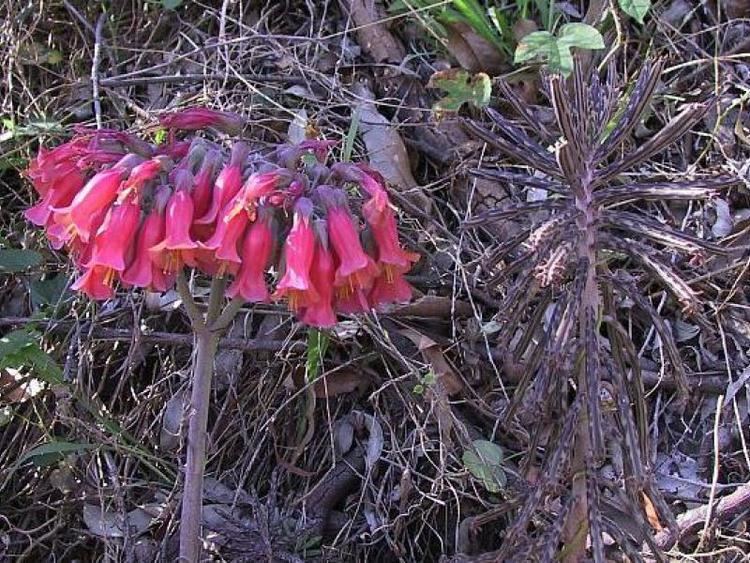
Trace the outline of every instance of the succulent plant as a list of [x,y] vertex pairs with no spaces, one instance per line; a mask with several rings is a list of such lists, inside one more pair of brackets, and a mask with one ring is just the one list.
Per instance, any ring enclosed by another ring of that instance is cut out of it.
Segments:
[[[474,175],[507,187],[546,189],[547,197],[538,201],[514,203],[481,212],[466,222],[465,228],[480,229],[492,223],[512,218],[523,225],[521,233],[492,247],[482,266],[489,286],[503,294],[497,318],[501,328],[496,341],[510,364],[521,364],[523,375],[503,416],[508,425],[525,409],[536,420],[529,450],[534,457],[551,419],[557,421],[544,445],[545,461],[533,494],[524,500],[513,525],[508,529],[499,556],[503,561],[555,552],[563,541],[567,557],[583,556],[589,536],[591,553],[595,561],[604,561],[603,532],[618,540],[622,549],[638,554],[643,539],[627,537],[599,509],[605,499],[623,505],[637,520],[654,553],[658,550],[643,512],[644,495],[654,505],[661,521],[674,528],[674,517],[654,485],[650,475],[646,407],[636,348],[622,322],[619,306],[626,299],[647,316],[660,337],[679,388],[684,394],[688,389],[683,364],[669,326],[642,291],[655,282],[668,290],[685,315],[699,315],[703,305],[699,295],[687,282],[676,259],[689,257],[696,265],[708,255],[725,252],[722,247],[647,216],[642,202],[708,200],[736,181],[722,174],[681,174],[677,180],[649,172],[649,182],[633,181],[626,174],[674,143],[708,111],[711,102],[690,103],[651,137],[634,146],[630,135],[641,122],[661,76],[662,62],[645,63],[631,91],[616,87],[613,67],[603,81],[595,70],[587,77],[579,67],[568,81],[556,75],[545,80],[558,131],[549,134],[504,84],[500,89],[523,121],[522,125],[489,108],[490,127],[467,119],[465,127],[505,157],[498,164],[473,170]],[[548,528],[529,534],[529,526],[545,498],[558,493],[562,501]],[[624,461],[616,478],[606,478],[599,469],[616,452]],[[606,380],[614,415],[602,415]],[[555,145],[553,153],[527,133],[528,128]],[[641,273],[634,275],[621,266],[637,263]]]
[[[180,532],[180,560],[200,561],[203,483],[211,381],[218,340],[244,303],[283,300],[302,323],[326,329],[336,324],[338,314],[362,313],[411,298],[412,288],[403,277],[420,255],[405,250],[400,243],[395,216],[383,178],[366,166],[343,162],[325,165],[332,142],[314,140],[253,152],[243,140],[233,140],[230,151],[195,132],[210,128],[232,136],[241,132],[244,121],[238,114],[195,108],[165,115],[160,124],[168,130],[167,143],[151,144],[131,134],[108,129],[78,130],[71,140],[49,151],[42,149],[25,173],[42,200],[25,212],[28,220],[44,228],[50,243],[57,249],[66,248],[81,274],[72,286],[94,300],[114,298],[117,285],[162,292],[176,285],[192,325],[195,343]],[[188,268],[213,278],[205,312],[197,305],[183,271]]]

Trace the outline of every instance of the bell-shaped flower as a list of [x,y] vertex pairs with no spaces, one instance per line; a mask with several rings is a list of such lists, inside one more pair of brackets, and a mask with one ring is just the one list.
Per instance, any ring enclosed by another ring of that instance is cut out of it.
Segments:
[[[389,205],[376,212],[372,212],[372,208],[366,208],[367,204],[362,208],[377,249],[377,258],[378,264],[388,278],[392,278],[392,272],[406,273],[412,265],[420,259],[418,254],[404,250],[399,241],[395,216]],[[372,202],[376,198],[372,198],[368,203]]]
[[41,149],[36,157],[30,161],[29,165],[24,174],[28,178],[39,195],[43,197],[63,178],[75,171],[81,172],[81,168],[78,164],[79,160],[87,153],[88,140],[82,137],[77,137],[51,150]]
[[98,230],[93,242],[92,253],[87,265],[89,267],[98,266],[110,268],[117,272],[122,272],[126,269],[128,256],[140,221],[140,207],[138,203],[132,200],[128,200],[120,204],[112,206]]
[[328,186],[318,186],[317,192],[327,211],[328,236],[332,247],[338,260],[338,267],[336,271],[334,285],[344,294],[350,294],[356,289],[368,290],[379,272],[373,260],[364,250],[361,244],[357,228],[346,204],[346,195],[342,190],[334,189]]
[[123,183],[118,194],[119,199],[123,199],[129,197],[133,194],[138,194],[147,184],[156,179],[162,171],[167,172],[171,166],[169,159],[162,156],[158,156],[140,163],[133,168],[127,178]]
[[221,155],[219,151],[214,149],[207,151],[204,157],[199,170],[195,177],[193,190],[191,194],[193,200],[195,217],[202,217],[208,210],[211,204],[211,198],[217,169],[221,161]]
[[335,311],[339,313],[352,315],[370,312],[371,308],[368,299],[368,295],[364,290],[357,288],[338,288],[335,295],[334,304]]
[[215,183],[212,195],[212,199],[208,211],[196,220],[196,224],[212,224],[216,221],[219,214],[225,207],[236,195],[240,190],[242,186],[242,180],[243,166],[249,152],[248,146],[242,142],[237,142],[233,145],[230,159],[218,176]]
[[275,239],[271,209],[259,208],[258,217],[245,234],[240,251],[242,263],[234,281],[227,291],[227,295],[233,298],[238,295],[249,302],[266,302],[269,298],[269,293],[265,278],[265,272],[268,267],[273,252]]
[[38,226],[51,226],[53,217],[53,209],[64,207],[70,204],[75,196],[85,184],[86,178],[83,172],[74,167],[55,181],[46,191],[42,198],[37,204],[25,211],[25,217],[34,224]]
[[201,243],[201,247],[213,251],[216,259],[220,262],[232,262],[238,265],[243,261],[238,252],[238,243],[242,238],[249,223],[248,215],[244,213],[237,213],[233,215],[225,213],[223,217],[218,221],[213,235],[205,242]]
[[301,197],[295,205],[293,224],[284,244],[285,271],[277,286],[274,297],[278,299],[286,297],[290,309],[295,312],[316,302],[319,298],[311,278],[311,269],[314,257],[315,243],[315,236],[312,225],[313,203],[307,198]]
[[152,209],[141,224],[136,238],[134,255],[131,263],[121,275],[121,279],[124,283],[138,287],[149,288],[159,291],[164,291],[167,287],[167,280],[161,268],[152,258],[150,250],[165,238],[165,208],[170,196],[169,189],[164,186],[156,192]]
[[329,328],[336,324],[336,315],[333,308],[334,296],[334,287],[333,283],[336,269],[333,256],[329,251],[325,221],[316,221],[317,239],[310,277],[318,297],[316,301],[306,307],[301,318],[303,323],[320,328]]
[[180,170],[175,179],[176,189],[172,194],[166,206],[165,229],[164,239],[149,249],[152,258],[164,271],[169,273],[178,272],[185,264],[194,265],[193,256],[195,250],[199,248],[199,244],[191,238],[191,227],[193,220],[194,210],[193,201],[186,188],[192,184],[192,175],[186,170]]
[[76,291],[80,291],[93,300],[105,300],[114,296],[113,282],[112,278],[113,270],[103,266],[96,266],[88,269],[74,282],[71,288]]
[[242,131],[245,121],[241,116],[235,113],[196,107],[178,111],[161,116],[159,120],[162,127],[169,129],[192,130],[197,130],[211,127],[225,133],[232,135],[237,135]]
[[244,235],[247,226],[256,219],[258,201],[275,189],[280,176],[277,171],[260,174],[254,174],[250,176],[239,192],[223,209],[217,221],[214,233],[207,241],[200,245],[204,248],[213,250],[221,269],[234,268],[243,261],[238,252],[238,245]]
[[133,167],[140,163],[143,159],[135,155],[129,154],[122,159],[113,167],[95,174],[75,196],[68,207],[53,209],[55,221],[62,224],[72,235],[79,237],[82,241],[87,242],[92,234],[92,224],[98,212],[108,207],[115,201],[123,179]]
[[405,303],[411,300],[413,292],[411,285],[404,279],[403,274],[399,271],[393,271],[388,275],[385,270],[375,281],[373,287],[368,296],[368,301],[372,307],[380,309],[385,305],[396,303]]

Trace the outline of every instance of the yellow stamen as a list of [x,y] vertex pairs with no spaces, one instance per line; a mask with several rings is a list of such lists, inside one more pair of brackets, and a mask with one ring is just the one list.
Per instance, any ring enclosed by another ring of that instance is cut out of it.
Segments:
[[106,286],[111,287],[113,286],[114,282],[115,274],[115,270],[111,268],[107,268],[104,275],[103,282]]
[[385,266],[384,264],[384,270],[387,283],[392,284],[394,281],[394,276],[393,267],[390,265],[386,264]]
[[226,261],[220,261],[219,264],[217,272],[217,277],[222,278],[224,277],[228,269],[228,265]]

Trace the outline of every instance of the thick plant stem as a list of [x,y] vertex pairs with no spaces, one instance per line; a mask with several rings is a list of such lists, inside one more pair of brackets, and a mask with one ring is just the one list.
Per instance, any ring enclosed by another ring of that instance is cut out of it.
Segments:
[[201,533],[204,467],[206,459],[206,444],[211,382],[214,358],[216,353],[218,336],[205,328],[195,334],[196,349],[192,377],[192,386],[187,443],[187,455],[180,527],[180,562],[198,563],[201,551]]
[[202,547],[201,536],[203,491],[204,472],[206,460],[207,432],[211,385],[214,361],[221,331],[212,329],[212,325],[220,315],[226,282],[220,278],[213,278],[205,320],[195,317],[196,308],[189,293],[189,289],[183,277],[183,283],[178,286],[184,302],[193,304],[191,317],[196,345],[192,371],[192,386],[188,418],[187,453],[180,525],[180,546],[179,561],[186,563],[199,563]]
[[[591,531],[589,517],[589,502],[587,485],[588,469],[586,459],[592,445],[589,431],[590,401],[584,400],[576,431],[575,444],[571,460],[573,504],[567,518],[563,532],[566,545],[561,557],[562,563],[577,563],[585,559],[587,539]],[[586,166],[576,193],[576,205],[582,212],[577,222],[581,235],[578,246],[578,256],[586,260],[585,281],[581,302],[581,309],[578,336],[583,342],[597,337],[592,332],[592,321],[598,317],[601,301],[597,280],[596,227],[597,216],[595,208],[592,204],[593,194],[590,166]],[[594,359],[586,357],[585,346],[582,361],[577,373],[577,392],[584,395],[588,394],[587,369],[583,366]]]

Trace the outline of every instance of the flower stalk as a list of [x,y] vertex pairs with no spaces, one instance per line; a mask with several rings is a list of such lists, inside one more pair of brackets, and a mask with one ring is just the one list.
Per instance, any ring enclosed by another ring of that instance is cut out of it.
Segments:
[[[180,524],[180,543],[179,560],[188,563],[198,563],[202,549],[201,540],[204,471],[206,462],[208,416],[210,403],[210,393],[216,353],[221,334],[236,315],[241,305],[240,300],[234,299],[222,311],[221,307],[224,297],[226,283],[223,278],[214,278],[210,292],[208,309],[204,317],[197,308],[183,274],[178,277],[177,288],[188,310],[193,324],[195,343],[195,353],[192,370],[190,403],[188,409],[187,453]],[[219,318],[222,322],[216,323]]]

